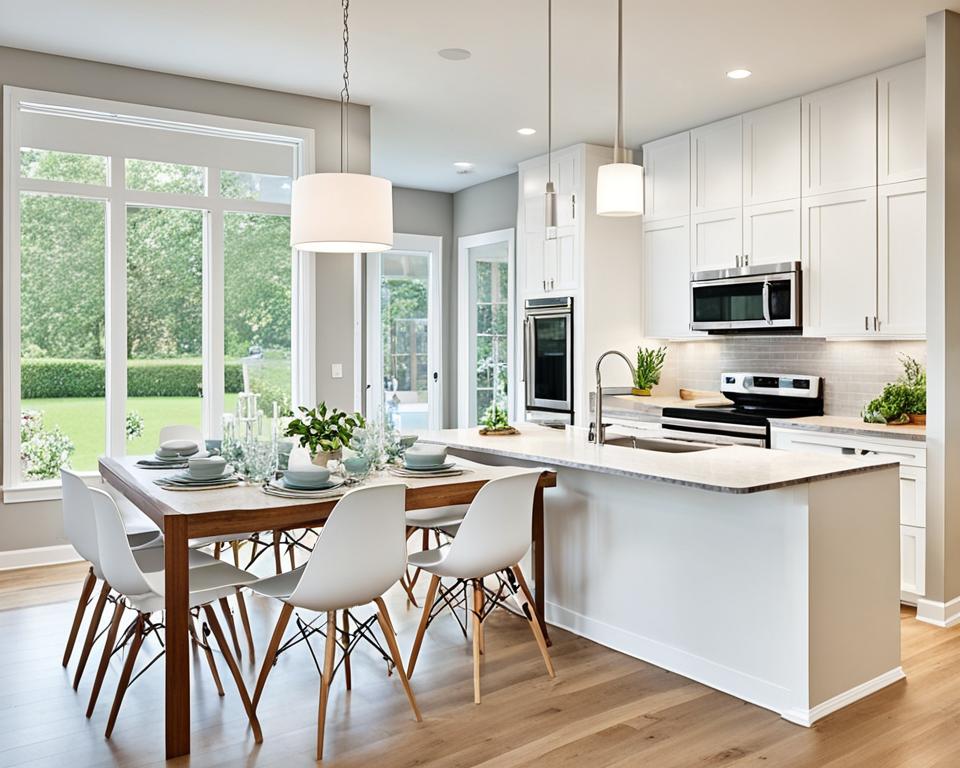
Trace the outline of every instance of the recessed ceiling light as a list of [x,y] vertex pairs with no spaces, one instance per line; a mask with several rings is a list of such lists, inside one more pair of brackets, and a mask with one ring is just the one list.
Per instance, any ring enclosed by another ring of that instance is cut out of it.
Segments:
[[471,53],[469,50],[461,48],[445,48],[438,51],[438,55],[446,60],[457,61],[465,60],[471,57]]
[[536,129],[532,128],[521,128],[517,130],[517,133],[521,135],[526,136],[532,135],[536,133]]
[[459,169],[473,169],[473,163],[464,161],[458,161],[453,163],[454,166]]
[[753,73],[749,70],[740,68],[741,69],[734,69],[726,72],[726,77],[730,79],[744,79],[750,77]]

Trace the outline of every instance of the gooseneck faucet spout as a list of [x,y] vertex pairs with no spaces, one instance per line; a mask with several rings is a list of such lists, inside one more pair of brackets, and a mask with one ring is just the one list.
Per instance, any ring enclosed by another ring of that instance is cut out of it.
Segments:
[[602,411],[602,395],[601,372],[601,365],[604,359],[610,355],[615,355],[621,357],[631,371],[631,382],[635,381],[635,370],[634,366],[626,355],[617,350],[609,350],[601,355],[598,359],[596,365],[595,425],[595,429],[588,435],[588,439],[600,445],[604,444],[605,440],[605,426],[603,422]]

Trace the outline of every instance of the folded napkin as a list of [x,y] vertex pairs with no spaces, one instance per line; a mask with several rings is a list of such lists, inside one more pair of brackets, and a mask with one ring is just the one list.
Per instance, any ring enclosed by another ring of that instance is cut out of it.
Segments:
[[186,469],[188,465],[187,461],[177,462],[173,463],[169,461],[165,461],[157,459],[144,458],[137,461],[136,464],[138,467],[152,469]]

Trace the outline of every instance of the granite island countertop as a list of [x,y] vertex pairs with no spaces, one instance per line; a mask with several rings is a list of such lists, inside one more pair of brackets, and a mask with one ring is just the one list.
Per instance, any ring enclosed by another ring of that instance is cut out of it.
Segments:
[[421,442],[447,445],[450,449],[483,453],[562,468],[566,467],[732,494],[754,493],[848,475],[899,467],[899,462],[875,457],[843,457],[824,454],[776,451],[744,446],[723,446],[703,451],[683,453],[670,453],[610,445],[601,446],[588,442],[586,429],[572,427],[560,430],[527,423],[518,423],[520,434],[512,436],[481,436],[476,428],[427,431],[420,433]]

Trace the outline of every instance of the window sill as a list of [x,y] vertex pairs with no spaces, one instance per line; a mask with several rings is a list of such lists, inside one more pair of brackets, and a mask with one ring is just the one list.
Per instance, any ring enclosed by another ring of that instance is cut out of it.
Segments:
[[[47,501],[59,501],[62,497],[61,480],[44,480],[2,487],[2,499],[4,504],[14,504]],[[88,485],[96,485],[101,482],[99,472],[92,471],[78,473]]]

